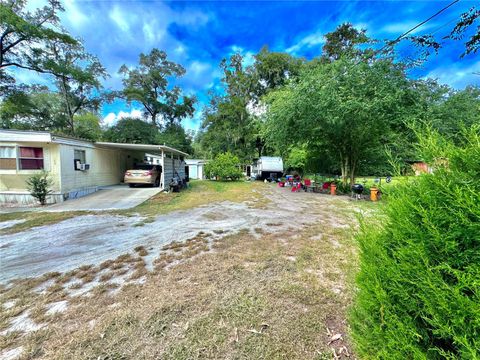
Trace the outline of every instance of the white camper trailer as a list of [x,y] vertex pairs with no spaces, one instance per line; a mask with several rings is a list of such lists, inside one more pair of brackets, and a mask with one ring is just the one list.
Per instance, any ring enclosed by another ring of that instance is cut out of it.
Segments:
[[258,159],[254,161],[251,171],[252,173],[252,177],[254,177],[258,180],[272,179],[276,179],[282,176],[284,171],[283,166],[283,161],[281,157],[271,157],[263,156]]

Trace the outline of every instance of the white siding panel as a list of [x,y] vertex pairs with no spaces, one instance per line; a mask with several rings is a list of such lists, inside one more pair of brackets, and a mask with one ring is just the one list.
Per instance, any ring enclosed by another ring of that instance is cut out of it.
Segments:
[[[77,191],[94,187],[118,184],[123,180],[124,173],[129,165],[133,162],[134,156],[128,157],[128,153],[122,150],[117,150],[66,145],[61,145],[61,180],[63,193],[71,192],[73,190]],[[86,171],[81,171],[75,170],[74,163],[74,150],[85,150],[86,163],[90,165],[90,169]]]

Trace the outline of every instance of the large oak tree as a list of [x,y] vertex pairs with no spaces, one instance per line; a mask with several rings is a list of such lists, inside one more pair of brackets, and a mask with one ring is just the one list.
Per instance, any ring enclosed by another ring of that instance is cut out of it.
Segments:
[[167,54],[163,51],[154,48],[149,54],[140,54],[138,66],[133,68],[123,65],[118,72],[124,76],[123,81],[124,88],[118,95],[130,102],[137,102],[142,104],[145,110],[145,114],[152,122],[156,126],[160,128],[164,125],[180,122],[184,118],[193,115],[196,98],[183,95],[179,86],[170,86],[170,81],[174,80],[184,75],[186,71],[183,66],[167,59]]

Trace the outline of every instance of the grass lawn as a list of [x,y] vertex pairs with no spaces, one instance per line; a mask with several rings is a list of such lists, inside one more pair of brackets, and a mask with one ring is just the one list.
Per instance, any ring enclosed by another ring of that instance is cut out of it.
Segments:
[[[361,184],[365,184],[369,188],[375,185],[378,187],[378,186],[383,189],[387,189],[400,183],[410,181],[408,180],[415,177],[413,176],[393,176],[390,183],[386,183],[386,177],[363,176],[359,176],[356,178],[356,182]],[[375,179],[380,179],[380,182],[375,182]]]
[[132,209],[119,212],[124,214],[137,213],[144,215],[153,215],[164,214],[172,211],[185,210],[215,202],[228,201],[234,202],[253,201],[260,207],[265,204],[266,199],[262,198],[261,193],[257,190],[263,186],[263,183],[253,182],[245,182],[241,181],[237,182],[207,181],[194,180],[189,183],[189,188],[178,193],[161,193]]

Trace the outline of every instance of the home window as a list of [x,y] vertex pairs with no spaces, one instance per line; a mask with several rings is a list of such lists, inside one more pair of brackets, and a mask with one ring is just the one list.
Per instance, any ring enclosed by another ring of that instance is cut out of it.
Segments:
[[74,150],[74,169],[76,170],[80,170],[80,164],[85,164],[86,162],[86,155],[85,150]]
[[11,146],[12,147],[2,146],[0,148],[0,169],[11,170],[16,170],[16,158],[15,147]]
[[44,169],[44,163],[43,148],[35,147],[19,147],[19,170],[33,170]]

